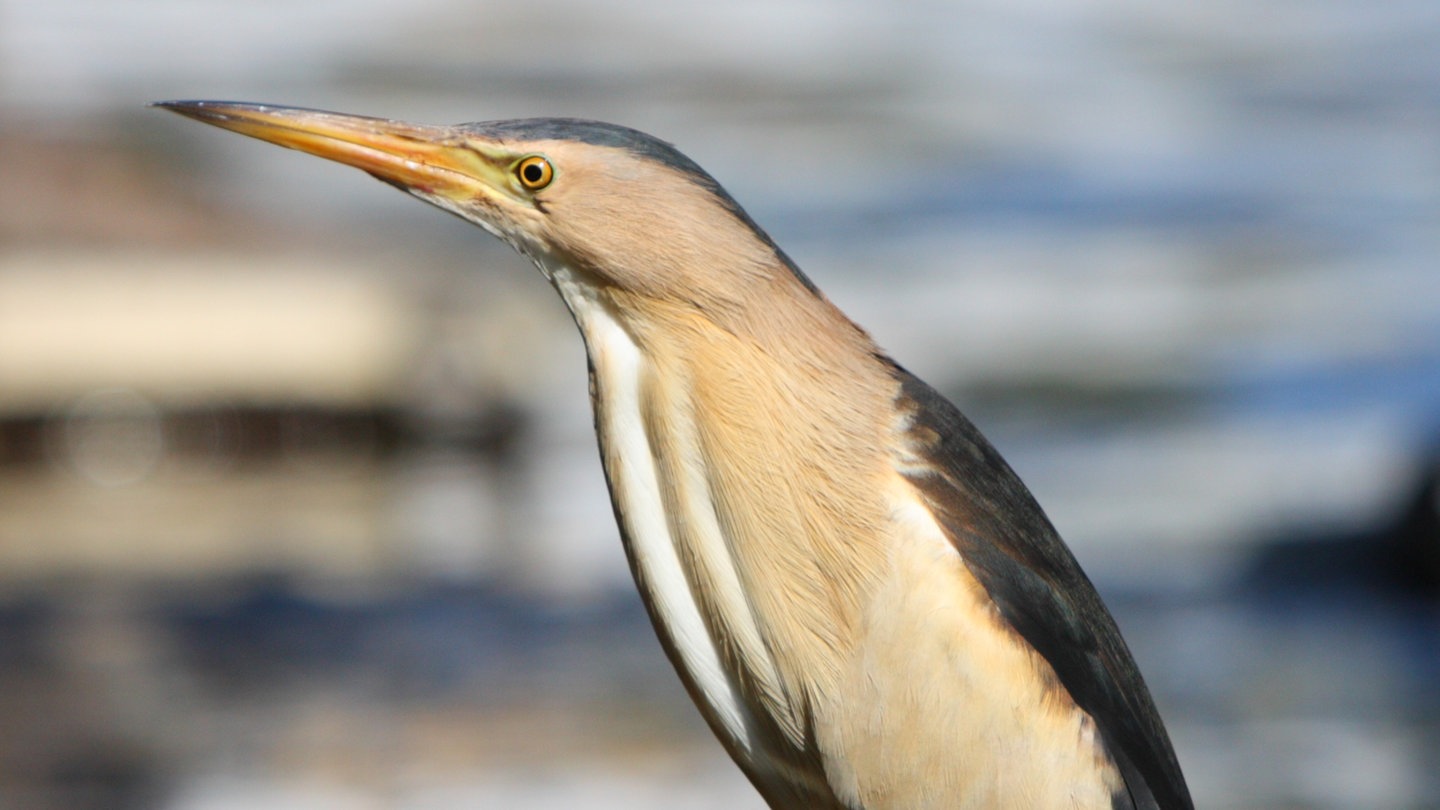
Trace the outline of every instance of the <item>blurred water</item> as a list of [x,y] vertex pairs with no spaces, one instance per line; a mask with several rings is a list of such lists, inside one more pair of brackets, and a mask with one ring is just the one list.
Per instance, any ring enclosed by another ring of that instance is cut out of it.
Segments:
[[[206,4],[0,1],[0,137],[11,151],[0,190],[4,276],[35,278],[76,262],[128,277],[160,253],[219,275],[285,254],[324,274],[355,268],[406,316],[431,316],[416,341],[430,347],[403,397],[349,422],[309,410],[273,417],[242,396],[218,404],[206,425],[270,425],[276,453],[195,465],[156,445],[176,424],[170,403],[113,386],[7,417],[17,462],[0,469],[0,586],[0,805],[105,807],[758,806],[674,684],[631,594],[594,453],[578,341],[530,269],[474,233],[347,171],[142,111],[143,102],[172,97],[237,97],[439,122],[555,113],[617,120],[668,137],[712,171],[838,303],[904,363],[959,399],[1023,474],[1110,599],[1162,706],[1201,807],[1440,807],[1440,633],[1424,550],[1440,544],[1430,523],[1405,523],[1440,437],[1440,50],[1440,7],[1428,2],[1222,3],[1187,8],[1129,3],[635,2]],[[121,193],[85,181],[119,147],[158,187],[107,168]],[[191,239],[143,219],[181,220]],[[85,295],[56,295],[58,313]]]

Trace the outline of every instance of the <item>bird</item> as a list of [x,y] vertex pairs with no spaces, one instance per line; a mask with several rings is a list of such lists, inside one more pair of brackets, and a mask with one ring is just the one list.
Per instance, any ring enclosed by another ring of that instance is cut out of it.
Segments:
[[221,101],[165,101],[154,105],[213,125],[354,167],[488,231],[530,259],[563,299],[584,340],[599,453],[628,564],[661,646],[709,727],[767,804],[778,810],[925,810],[931,808],[1192,808],[1192,801],[1169,736],[1134,659],[1098,593],[1029,490],[988,440],[949,400],[896,362],[832,303],[713,177],[669,142],[623,126],[576,118],[537,118],[437,126],[285,106]]

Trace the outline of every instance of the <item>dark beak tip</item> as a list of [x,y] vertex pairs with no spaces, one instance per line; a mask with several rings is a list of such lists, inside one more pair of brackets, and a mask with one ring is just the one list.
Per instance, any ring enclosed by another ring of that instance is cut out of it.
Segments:
[[164,109],[184,116],[199,119],[214,119],[222,116],[216,107],[233,106],[213,101],[189,100],[167,100],[150,102],[147,107]]
[[273,106],[248,102],[238,102],[211,100],[165,100],[151,102],[146,106],[164,109],[186,116],[199,119],[223,119],[239,113],[280,109]]
[[167,109],[176,111],[190,109],[202,109],[209,105],[215,104],[216,102],[197,100],[162,100],[149,103],[145,106]]

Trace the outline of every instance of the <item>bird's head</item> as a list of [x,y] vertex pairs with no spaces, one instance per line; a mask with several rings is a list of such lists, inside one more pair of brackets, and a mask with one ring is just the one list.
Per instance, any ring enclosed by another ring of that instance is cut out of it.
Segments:
[[814,292],[804,277],[709,174],[666,142],[629,128],[591,121],[549,118],[432,126],[312,110],[245,103],[186,101],[156,105],[211,124],[359,168],[383,181],[487,229],[536,261],[548,274],[562,270],[594,288],[622,290],[635,297],[718,312],[743,307],[756,290],[781,285],[790,294]]

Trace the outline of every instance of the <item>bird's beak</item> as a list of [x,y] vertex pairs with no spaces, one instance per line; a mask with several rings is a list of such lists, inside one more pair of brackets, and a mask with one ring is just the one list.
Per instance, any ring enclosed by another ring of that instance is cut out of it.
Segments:
[[494,192],[497,168],[473,149],[467,147],[462,136],[454,128],[411,124],[398,121],[306,109],[246,103],[207,101],[166,101],[154,105],[226,129],[359,168],[388,183],[429,196],[439,196],[459,200]]

